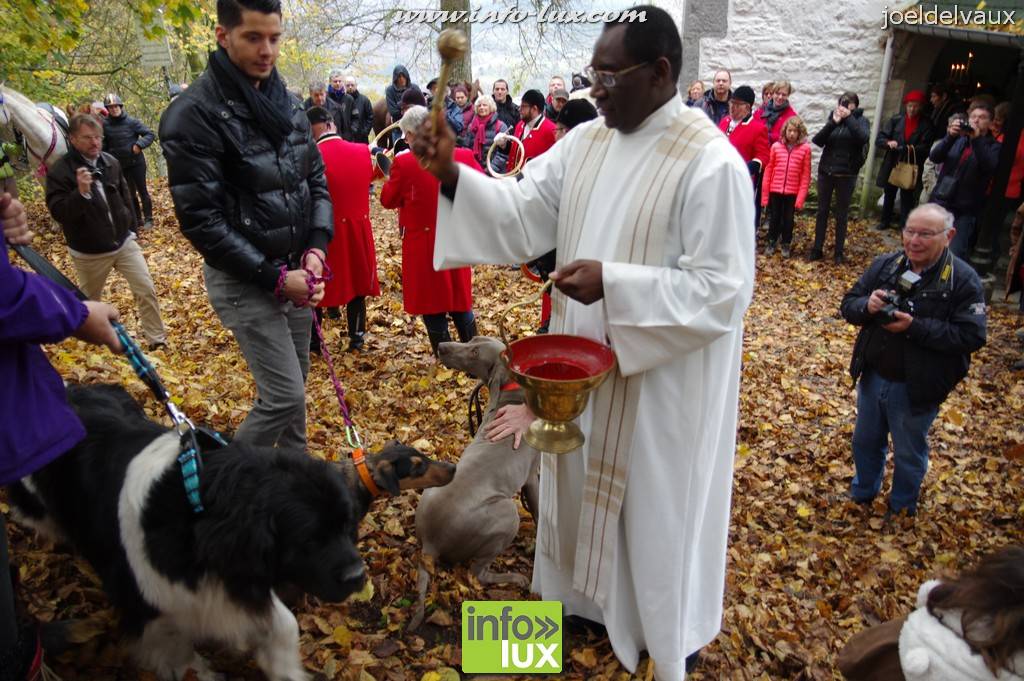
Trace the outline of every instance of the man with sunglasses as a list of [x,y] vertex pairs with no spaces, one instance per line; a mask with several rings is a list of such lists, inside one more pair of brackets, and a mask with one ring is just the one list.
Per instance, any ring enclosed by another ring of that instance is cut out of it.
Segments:
[[842,300],[841,313],[847,321],[860,327],[849,372],[858,386],[858,409],[852,444],[855,472],[848,495],[851,500],[868,508],[880,490],[891,436],[894,450],[894,476],[885,520],[901,513],[916,515],[921,484],[928,467],[927,434],[942,402],[967,373],[971,355],[986,342],[986,313],[983,289],[978,274],[949,248],[956,234],[953,215],[936,203],[920,205],[910,213],[902,233],[904,251],[878,256]]
[[[441,181],[434,263],[438,269],[473,263],[526,263],[557,246],[551,332],[582,336],[611,345],[618,366],[592,395],[579,423],[586,440],[580,451],[543,457],[533,587],[544,599],[562,601],[565,614],[603,623],[618,659],[632,672],[643,649],[650,653],[658,681],[681,680],[696,651],[716,637],[721,623],[733,458],[735,447],[743,314],[751,299],[754,273],[753,188],[744,162],[701,110],[685,107],[677,89],[682,50],[678,28],[664,9],[640,5],[645,21],[604,24],[585,74],[593,83],[590,93],[603,117],[583,124],[525,167],[520,182],[499,181],[458,170],[451,160],[452,135],[425,122],[412,149]],[[526,407],[504,407],[487,432],[488,438],[519,437],[533,419]],[[494,218],[481,224],[481,213]]]

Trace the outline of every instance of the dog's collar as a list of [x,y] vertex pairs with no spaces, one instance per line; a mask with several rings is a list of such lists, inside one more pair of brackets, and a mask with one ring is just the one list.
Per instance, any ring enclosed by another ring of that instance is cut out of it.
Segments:
[[364,453],[361,448],[357,448],[353,452],[352,458],[354,466],[362,482],[374,499],[382,496],[382,493],[374,481],[367,466]]
[[504,384],[500,386],[500,391],[504,392],[507,391],[513,391],[521,389],[521,387],[517,382],[511,381]]

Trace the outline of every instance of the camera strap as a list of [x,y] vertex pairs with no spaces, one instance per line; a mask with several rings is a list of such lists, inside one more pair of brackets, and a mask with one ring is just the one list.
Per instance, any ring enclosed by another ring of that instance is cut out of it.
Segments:
[[[947,248],[938,262],[923,273],[922,284],[918,287],[918,291],[951,289],[954,271],[954,260],[952,252]],[[899,276],[911,266],[905,253],[895,258],[882,270],[882,284],[888,286],[895,286]]]

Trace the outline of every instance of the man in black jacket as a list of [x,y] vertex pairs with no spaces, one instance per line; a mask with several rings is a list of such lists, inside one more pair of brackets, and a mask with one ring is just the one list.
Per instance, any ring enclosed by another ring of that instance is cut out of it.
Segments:
[[116,269],[127,280],[138,308],[142,332],[152,350],[166,345],[166,330],[161,319],[155,287],[143,254],[132,230],[136,223],[131,204],[130,191],[119,162],[110,154],[102,152],[104,126],[98,119],[90,114],[77,114],[69,122],[69,140],[71,148],[64,157],[51,166],[46,176],[46,204],[53,218],[61,225],[78,278],[80,287],[90,300],[99,301],[111,269]]
[[995,113],[990,104],[976,101],[971,107],[966,119],[952,116],[945,136],[932,147],[929,157],[935,164],[942,164],[942,170],[929,199],[953,212],[957,233],[950,247],[960,258],[966,258],[976,240],[975,225],[987,198],[988,186],[998,163],[1001,146],[988,132]]
[[352,99],[353,103],[351,119],[352,135],[352,142],[368,142],[373,128],[373,108],[369,98],[359,92],[356,79],[352,76],[344,78],[344,85],[346,92]]
[[841,313],[849,323],[862,327],[855,344],[850,372],[858,387],[858,411],[852,443],[856,473],[851,484],[850,498],[857,503],[869,504],[880,491],[890,433],[893,441],[895,469],[887,516],[904,511],[911,516],[916,513],[920,487],[928,466],[927,434],[942,402],[969,370],[970,354],[982,347],[987,339],[984,294],[978,274],[947,247],[956,234],[951,213],[934,204],[925,204],[912,211],[902,234],[904,251],[878,256],[841,302]]
[[299,101],[288,93],[274,66],[279,53],[282,30],[280,0],[218,0],[216,35],[219,46],[201,77],[169,106],[161,120],[160,137],[168,167],[170,189],[182,231],[205,258],[204,275],[211,304],[225,326],[234,333],[255,380],[258,400],[236,433],[238,437],[259,444],[305,448],[305,378],[308,368],[312,315],[310,309],[323,297],[322,264],[333,230],[332,212],[322,161]]
[[496,113],[499,119],[511,130],[516,126],[520,119],[520,114],[519,107],[513,102],[509,92],[507,80],[499,79],[494,82],[492,89],[492,96],[496,104]]
[[[135,221],[132,227],[133,232],[140,227],[147,229],[151,228],[153,215],[152,202],[146,182],[146,160],[143,152],[155,139],[154,133],[139,120],[126,114],[121,98],[112,92],[105,97],[104,104],[109,114],[104,121],[104,150],[112,155],[119,161],[131,192]],[[139,200],[141,196],[141,209]]]
[[840,96],[837,106],[823,127],[813,138],[813,143],[823,149],[818,167],[818,205],[814,244],[808,258],[809,262],[822,259],[832,194],[836,193],[835,219],[836,223],[834,261],[837,265],[843,262],[849,208],[859,171],[865,160],[867,144],[870,136],[869,123],[859,105],[859,97],[854,92],[845,92]]

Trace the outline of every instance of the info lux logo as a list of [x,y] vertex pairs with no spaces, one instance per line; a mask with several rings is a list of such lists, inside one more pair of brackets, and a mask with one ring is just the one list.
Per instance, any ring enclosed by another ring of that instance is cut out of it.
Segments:
[[462,603],[462,670],[467,673],[560,673],[562,669],[562,603],[557,601],[467,601]]

